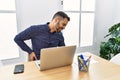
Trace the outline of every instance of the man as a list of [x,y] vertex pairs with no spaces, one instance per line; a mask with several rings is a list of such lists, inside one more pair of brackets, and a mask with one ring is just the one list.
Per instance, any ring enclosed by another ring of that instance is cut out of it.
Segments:
[[[17,35],[15,36],[14,40],[22,50],[27,51],[25,52],[29,53],[29,61],[31,61],[35,60],[40,59],[40,50],[43,48],[55,47],[60,46],[65,46],[64,39],[63,34],[62,36],[61,30],[65,29],[65,28],[67,24],[70,20],[70,19],[67,14],[61,11],[58,12],[54,14],[56,15],[54,15],[52,20],[49,23],[40,25],[35,25],[31,26]],[[23,41],[28,40],[31,39],[32,45],[32,49]]]

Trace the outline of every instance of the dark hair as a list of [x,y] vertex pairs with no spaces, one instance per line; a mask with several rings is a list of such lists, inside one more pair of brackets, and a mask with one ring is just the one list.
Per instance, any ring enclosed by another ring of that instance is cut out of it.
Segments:
[[58,11],[58,12],[54,14],[53,19],[58,16],[62,17],[63,18],[67,18],[68,21],[70,21],[70,17],[67,17],[69,16],[65,13],[61,11]]

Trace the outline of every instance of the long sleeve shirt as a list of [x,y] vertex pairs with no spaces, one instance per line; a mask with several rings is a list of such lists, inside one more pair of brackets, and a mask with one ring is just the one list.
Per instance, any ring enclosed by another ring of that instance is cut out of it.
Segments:
[[[43,48],[55,47],[60,46],[65,46],[64,39],[64,38],[61,32],[57,32],[51,33],[50,30],[48,26],[48,24],[44,24],[42,25],[35,25],[31,26],[23,31],[17,35],[15,36],[14,40],[22,50],[23,50],[30,54],[31,52],[35,52],[37,59],[40,59],[40,50]],[[32,48],[31,48],[23,41],[28,40],[30,39],[32,43]]]

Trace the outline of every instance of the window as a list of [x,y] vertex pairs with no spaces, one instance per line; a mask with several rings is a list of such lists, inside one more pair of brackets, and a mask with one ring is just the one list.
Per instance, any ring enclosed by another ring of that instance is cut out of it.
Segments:
[[63,32],[63,34],[65,37],[65,41],[66,45],[77,45],[79,47],[84,47],[93,46],[94,38],[93,40],[94,34],[93,36],[94,32],[94,24],[95,8],[95,0],[63,0],[63,11],[64,11],[70,16],[71,20],[68,24],[66,28]]
[[17,34],[17,30],[16,17],[15,1],[16,0],[0,0],[0,31],[1,29],[0,34],[0,60],[5,59],[14,58],[19,56],[19,53],[18,48],[15,43],[14,40],[15,35]]

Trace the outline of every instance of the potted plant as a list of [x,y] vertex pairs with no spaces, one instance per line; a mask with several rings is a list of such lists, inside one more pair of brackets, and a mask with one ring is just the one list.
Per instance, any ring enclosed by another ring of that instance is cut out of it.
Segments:
[[105,37],[105,38],[109,36],[109,38],[107,42],[101,42],[100,47],[100,57],[104,58],[108,60],[110,60],[112,56],[114,56],[119,53],[120,53],[120,23],[118,23],[114,25],[109,28],[108,33]]

